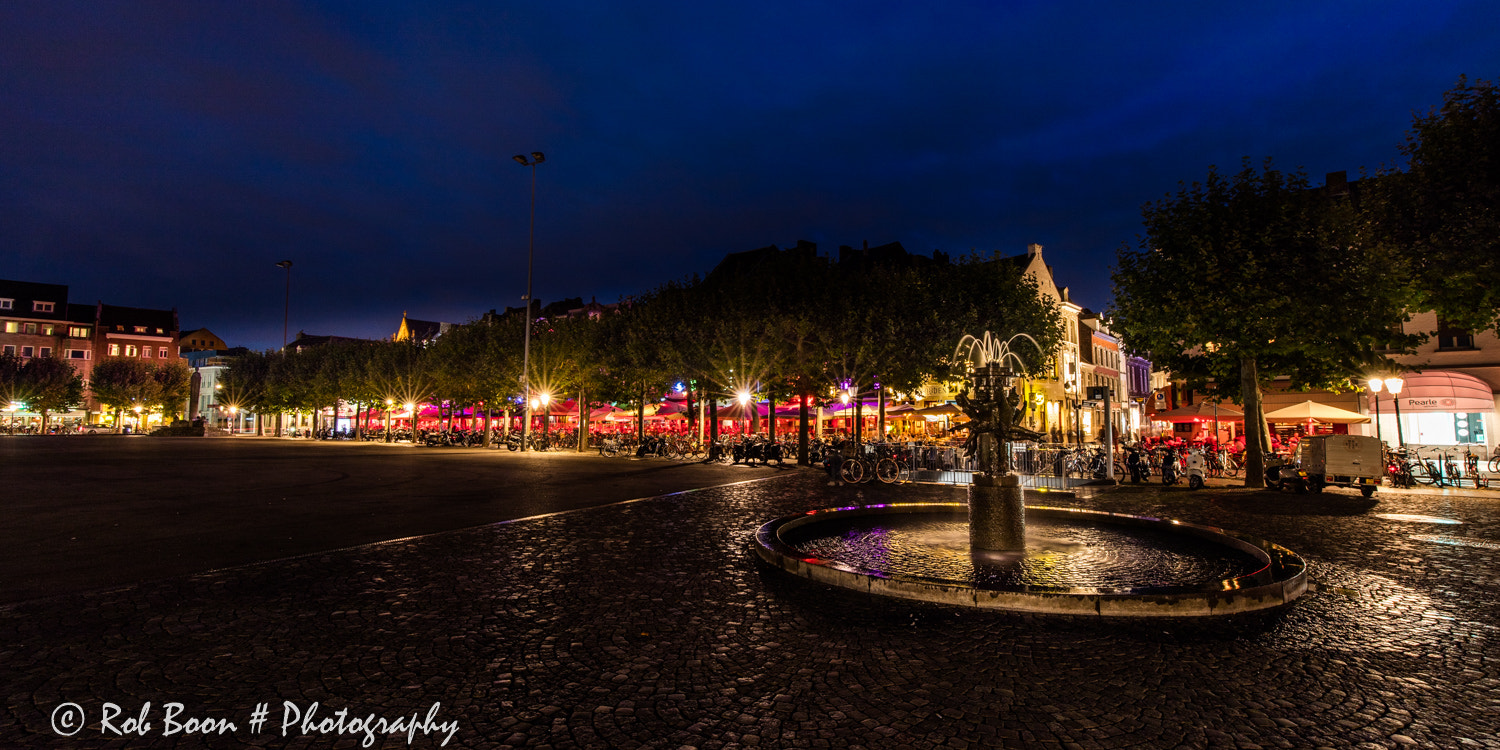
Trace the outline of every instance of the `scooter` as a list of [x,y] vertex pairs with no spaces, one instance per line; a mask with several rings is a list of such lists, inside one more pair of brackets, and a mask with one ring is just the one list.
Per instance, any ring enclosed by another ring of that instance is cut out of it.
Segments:
[[1138,446],[1127,447],[1126,464],[1133,483],[1139,484],[1148,480],[1150,472],[1149,463]]
[[1162,448],[1161,467],[1162,483],[1165,485],[1176,485],[1179,475],[1179,467],[1177,451],[1171,448]]
[[1279,491],[1291,489],[1298,494],[1304,494],[1308,492],[1310,486],[1305,472],[1301,470],[1295,461],[1290,458],[1278,454],[1266,458],[1265,464],[1265,484],[1268,489]]
[[1196,448],[1189,451],[1187,457],[1187,475],[1189,489],[1198,490],[1204,486],[1206,473],[1206,460],[1201,449]]

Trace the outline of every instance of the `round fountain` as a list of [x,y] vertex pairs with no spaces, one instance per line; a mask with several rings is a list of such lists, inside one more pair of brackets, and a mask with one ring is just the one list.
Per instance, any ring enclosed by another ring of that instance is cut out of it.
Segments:
[[1026,506],[1019,478],[1010,472],[1008,451],[1000,449],[1006,441],[1037,437],[1018,425],[1020,413],[1012,386],[1022,362],[1008,346],[1024,333],[1002,343],[986,333],[982,340],[966,336],[956,353],[974,362],[973,397],[961,393],[957,402],[969,417],[967,449],[984,468],[968,488],[968,503],[904,503],[825,509],[773,520],[759,528],[755,550],[764,561],[808,579],[870,593],[957,605],[1028,612],[1112,616],[1205,616],[1247,612],[1286,605],[1307,591],[1305,564],[1295,553],[1272,543],[1218,528],[1149,517],[1045,506]]

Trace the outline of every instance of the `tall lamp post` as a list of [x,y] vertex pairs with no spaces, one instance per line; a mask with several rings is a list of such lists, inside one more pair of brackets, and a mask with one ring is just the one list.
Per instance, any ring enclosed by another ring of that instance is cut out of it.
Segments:
[[1395,409],[1396,421],[1398,433],[1398,449],[1404,449],[1404,439],[1400,416],[1399,403],[1399,395],[1404,385],[1404,380],[1398,376],[1384,379],[1384,386],[1391,392]]
[[530,229],[528,243],[528,258],[526,295],[523,299],[525,307],[525,324],[523,356],[522,391],[525,412],[522,427],[520,450],[528,451],[528,440],[532,411],[529,384],[529,342],[531,325],[532,273],[533,269],[536,192],[536,166],[545,161],[544,153],[540,152],[532,152],[529,160],[523,155],[514,155],[513,160],[520,164],[531,168],[532,174],[530,221]]
[[1383,388],[1383,381],[1377,377],[1373,377],[1367,380],[1367,386],[1374,396],[1375,410],[1375,423],[1377,435],[1377,439],[1383,446],[1383,440],[1381,436],[1379,401],[1379,394]]
[[291,260],[283,260],[276,263],[277,266],[286,270],[286,287],[284,313],[283,348],[286,347],[288,334],[289,312],[290,276],[290,269],[293,264]]

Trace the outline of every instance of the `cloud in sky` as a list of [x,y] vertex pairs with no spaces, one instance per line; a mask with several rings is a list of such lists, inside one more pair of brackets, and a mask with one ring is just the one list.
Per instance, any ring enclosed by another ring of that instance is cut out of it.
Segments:
[[1460,74],[1493,79],[1500,73],[1500,6],[1482,2],[1263,3],[1244,7],[1182,2],[1129,7],[1111,3],[772,3],[720,7],[710,3],[367,3],[17,3],[0,6],[0,246],[5,278],[70,284],[75,300],[180,309],[185,327],[207,326],[238,345],[277,346],[284,278],[274,261],[293,258],[292,330],[373,337],[389,335],[401,316],[458,321],[519,301],[524,285],[531,175],[509,156],[544,150],[548,161],[538,168],[536,296],[615,299],[713,266],[724,253],[806,239],[833,253],[839,244],[902,242],[910,251],[1019,251],[1039,241],[1078,301],[1102,309],[1114,251],[1138,232],[1140,205],[1245,156],[1322,174],[1392,164],[1412,113],[1435,105]]

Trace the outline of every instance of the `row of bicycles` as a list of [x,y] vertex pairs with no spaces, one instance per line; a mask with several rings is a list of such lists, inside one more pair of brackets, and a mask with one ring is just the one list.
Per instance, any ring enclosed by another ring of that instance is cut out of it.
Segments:
[[[1482,459],[1466,446],[1462,454],[1439,447],[1386,450],[1385,462],[1388,474],[1394,486],[1404,488],[1419,485],[1460,488],[1466,486],[1484,488],[1489,486],[1490,480],[1481,469]],[[1488,459],[1488,473],[1500,473],[1500,451]]]

